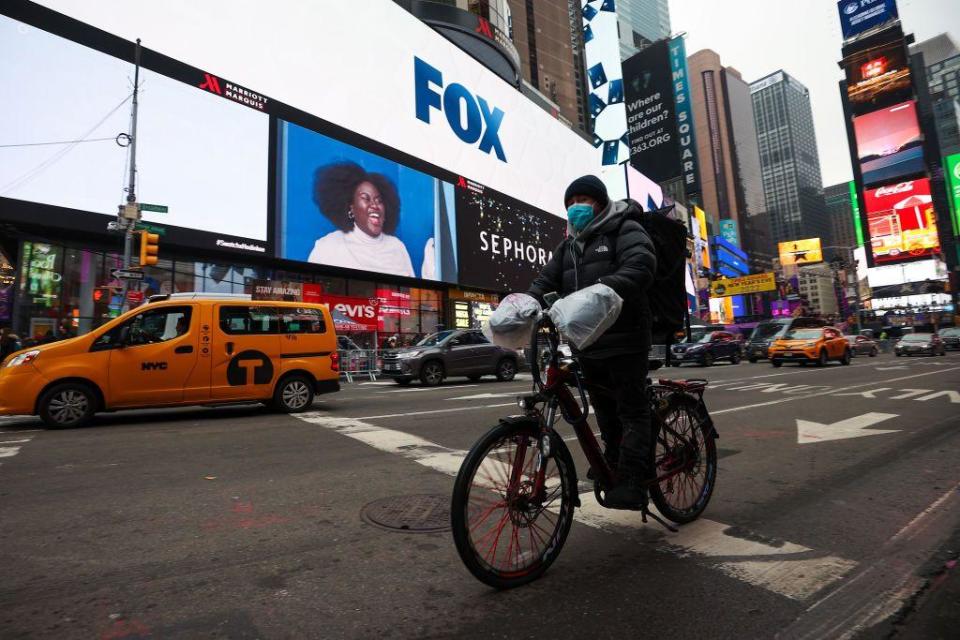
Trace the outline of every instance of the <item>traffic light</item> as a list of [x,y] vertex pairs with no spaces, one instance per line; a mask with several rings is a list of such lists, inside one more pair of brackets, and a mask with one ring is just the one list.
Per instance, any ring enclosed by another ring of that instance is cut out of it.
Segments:
[[158,263],[159,235],[145,231],[140,231],[140,254],[139,263],[141,267],[154,265]]

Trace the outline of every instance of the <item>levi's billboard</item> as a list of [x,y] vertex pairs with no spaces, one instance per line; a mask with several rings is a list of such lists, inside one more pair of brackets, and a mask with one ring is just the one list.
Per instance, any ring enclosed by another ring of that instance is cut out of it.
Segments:
[[[216,75],[270,98],[267,109],[278,102],[457,175],[465,175],[493,189],[556,215],[562,214],[562,193],[573,178],[599,171],[598,154],[591,144],[398,4],[389,1],[305,3],[295,0],[245,4],[242,11],[224,11],[222,4],[175,0],[158,3],[133,3],[123,0],[78,3],[73,0],[44,0],[45,6],[132,42],[139,37],[155,51]],[[459,121],[450,114],[430,107],[430,123],[417,118],[416,57],[440,73],[444,87],[431,84],[427,87],[463,111]],[[486,121],[480,114],[481,131],[476,142],[466,143],[449,123],[458,121],[468,140],[474,136],[481,96],[490,112]],[[193,139],[208,141],[212,147],[235,141],[225,137],[213,138],[200,132]],[[476,110],[468,106],[466,91],[474,98]],[[506,163],[497,156],[498,141]],[[450,89],[455,83],[463,87],[465,92]],[[498,110],[505,115],[496,126]]]

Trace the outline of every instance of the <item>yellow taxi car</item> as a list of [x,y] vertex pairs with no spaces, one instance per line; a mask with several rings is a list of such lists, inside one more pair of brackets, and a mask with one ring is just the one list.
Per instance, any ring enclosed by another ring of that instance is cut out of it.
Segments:
[[174,294],[152,297],[149,303],[130,311],[84,336],[15,352],[0,364],[0,415],[38,414],[50,428],[76,427],[88,423],[97,411],[265,400],[282,413],[308,410],[316,393],[339,391],[339,371],[335,330],[328,308],[322,305],[203,296],[199,294]]
[[798,362],[802,365],[812,363],[822,367],[832,360],[836,360],[845,365],[850,365],[852,355],[849,344],[839,331],[831,327],[815,327],[813,328],[797,328],[789,330],[780,338],[774,341],[769,348],[769,357],[771,364],[775,367],[780,367],[785,362]]

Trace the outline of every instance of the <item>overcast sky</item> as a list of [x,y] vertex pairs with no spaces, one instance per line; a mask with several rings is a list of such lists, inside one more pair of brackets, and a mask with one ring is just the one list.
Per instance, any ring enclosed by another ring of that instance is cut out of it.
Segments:
[[[722,64],[739,69],[746,81],[751,82],[779,69],[785,70],[809,89],[824,185],[828,186],[853,179],[837,81],[844,76],[837,65],[842,43],[836,0],[669,0],[672,31],[687,33],[686,44],[688,55],[706,47],[720,54]],[[898,0],[899,13],[905,32],[914,34],[918,43],[945,31],[960,45],[960,0]]]

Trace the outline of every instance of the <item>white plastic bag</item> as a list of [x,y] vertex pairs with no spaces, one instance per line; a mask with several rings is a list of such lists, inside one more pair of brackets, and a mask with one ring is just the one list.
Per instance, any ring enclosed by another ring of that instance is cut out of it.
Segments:
[[583,350],[595,341],[614,324],[620,313],[623,301],[613,289],[606,285],[598,283],[575,292],[557,301],[547,312],[559,331],[579,350]]
[[538,301],[530,295],[518,293],[513,293],[504,297],[497,308],[490,317],[488,322],[484,322],[482,329],[485,336],[494,343],[504,348],[515,349],[529,346],[533,329],[538,317],[542,310]]

